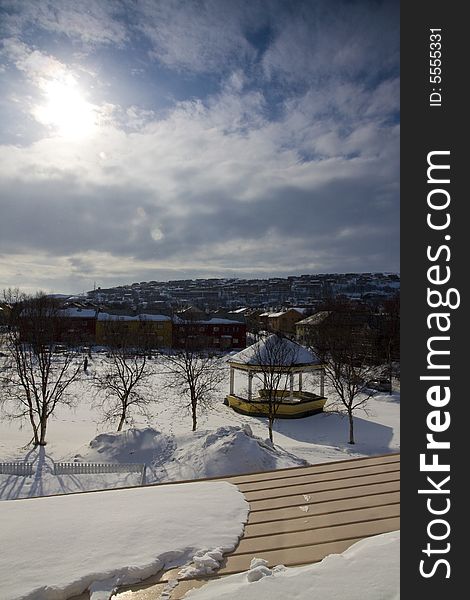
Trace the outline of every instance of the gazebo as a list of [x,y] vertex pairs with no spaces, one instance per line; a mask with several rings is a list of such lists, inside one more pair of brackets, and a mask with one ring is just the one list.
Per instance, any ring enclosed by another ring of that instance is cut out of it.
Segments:
[[[270,412],[269,403],[275,401],[276,418],[298,418],[308,416],[322,411],[326,401],[324,394],[324,368],[319,358],[306,348],[291,340],[276,334],[272,334],[231,357],[228,361],[230,368],[230,390],[225,402],[237,412],[253,416],[267,416]],[[320,389],[318,394],[303,389],[303,373],[319,372]],[[241,371],[247,374],[248,384],[246,398],[235,391],[235,371]],[[255,374],[259,380],[264,382],[264,387],[253,393],[253,381]],[[278,384],[283,377],[283,385]]]

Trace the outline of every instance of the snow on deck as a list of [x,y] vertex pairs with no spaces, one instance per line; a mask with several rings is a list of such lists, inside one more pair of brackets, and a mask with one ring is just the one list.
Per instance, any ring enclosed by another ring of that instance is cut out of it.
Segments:
[[400,532],[391,532],[359,541],[341,554],[329,555],[319,563],[298,568],[288,568],[281,566],[270,569],[264,559],[253,559],[248,572],[227,577],[210,583],[199,590],[192,591],[185,597],[191,600],[272,600],[292,598],[299,600],[311,600],[315,598],[323,600],[396,600],[399,596],[399,582]]
[[233,550],[242,533],[249,506],[235,486],[225,482],[204,482],[69,495],[3,502],[0,514],[0,530],[2,534],[2,550],[0,560],[0,578],[3,597],[8,599],[55,600],[79,594],[89,588],[93,600],[107,600],[117,585],[140,581],[164,569],[189,563],[195,555],[210,551],[206,563],[201,565],[206,573],[218,565],[217,560],[221,553]]
[[[250,504],[250,512],[243,536],[235,550],[227,555],[222,566],[217,572],[217,576],[243,575],[221,579],[221,587],[208,586],[208,593],[200,598],[225,598],[221,593],[229,592],[228,598],[269,598],[255,595],[267,588],[270,600],[282,600],[293,597],[278,577],[282,573],[278,566],[290,567],[318,563],[327,557],[326,562],[332,561],[330,555],[344,553],[351,557],[355,551],[345,552],[357,542],[370,538],[373,549],[376,537],[399,529],[400,456],[396,453],[382,456],[354,459],[230,477],[225,480],[237,485]],[[303,594],[295,597],[304,600],[312,598],[349,598],[345,593],[334,596],[333,591],[342,591],[347,578],[339,583],[330,569],[310,567],[304,571],[300,569],[290,570],[284,575],[305,573],[299,588]],[[170,572],[163,575],[160,582],[145,589],[146,595],[138,596],[139,586],[131,587],[136,600],[158,597],[159,587],[177,577],[180,581],[171,593],[170,600],[180,600],[188,590],[201,585],[189,571],[188,581],[181,581],[182,572]],[[382,600],[396,598],[398,579],[395,558],[397,533],[392,545],[383,551],[381,562],[389,553],[392,559],[388,582],[393,593],[383,595],[379,586],[376,595],[368,595],[372,588],[361,588],[362,592],[367,589],[367,600]],[[321,589],[330,595],[311,595],[315,587],[308,586],[309,576],[315,581],[317,572],[321,578]],[[381,572],[374,575],[363,573],[363,582],[375,585],[385,574]],[[259,574],[273,583],[260,586],[252,586]],[[116,600],[128,600],[124,590],[116,595]],[[359,574],[360,560],[359,555],[352,572]],[[261,561],[253,568],[254,558]]]

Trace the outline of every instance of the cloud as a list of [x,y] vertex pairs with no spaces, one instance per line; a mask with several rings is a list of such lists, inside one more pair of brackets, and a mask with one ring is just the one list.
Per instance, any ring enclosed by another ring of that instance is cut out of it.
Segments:
[[398,19],[399,4],[394,2],[334,2],[321,0],[317,2],[299,2],[291,12],[289,18],[277,20],[276,36],[263,57],[263,65],[266,75],[271,78],[280,78],[287,82],[322,86],[325,80],[334,79],[353,80],[359,78],[369,81],[373,80],[378,72],[396,72],[399,52]]
[[125,22],[120,19],[123,13],[123,6],[121,2],[110,0],[82,0],[78,3],[67,0],[43,0],[39,3],[35,0],[21,0],[21,4],[15,0],[2,0],[3,16],[3,26],[8,35],[21,36],[24,31],[33,28],[39,28],[49,33],[67,37],[85,44],[113,44],[122,45],[128,40],[128,34]]
[[35,250],[65,257],[82,252],[109,253],[117,263],[121,257],[130,257],[163,268],[196,268],[197,263],[220,273],[232,267],[267,271],[282,268],[285,272],[343,264],[368,265],[363,256],[376,256],[374,264],[392,264],[396,252],[398,192],[396,178],[398,143],[398,127],[375,123],[351,125],[342,147],[355,155],[352,159],[339,154],[340,144],[318,139],[324,157],[319,160],[302,160],[296,148],[305,147],[305,131],[317,127],[298,107],[292,108],[283,121],[275,124],[260,119],[253,125],[257,105],[248,116],[244,113],[251,100],[224,92],[206,108],[197,102],[180,104],[165,120],[150,122],[138,132],[124,134],[113,127],[81,146],[46,139],[27,149],[11,149],[2,158],[5,218],[1,227],[1,251]]
[[[28,3],[19,11],[9,3],[8,31],[12,32],[3,46],[10,86],[8,97],[13,98],[14,81],[23,81],[26,93],[17,100],[27,114],[40,120],[38,110],[50,82],[74,79],[95,120],[94,127],[79,139],[60,133],[56,111],[48,127],[38,130],[29,125],[30,138],[0,145],[0,190],[2,217],[0,224],[0,252],[18,265],[2,269],[4,282],[28,281],[32,287],[41,277],[51,288],[89,286],[92,279],[107,283],[159,277],[287,274],[296,272],[398,270],[399,81],[397,71],[396,13],[389,2],[323,3],[185,1],[92,3],[84,19],[91,23],[87,35],[79,33],[80,16],[72,4],[60,2]],[[25,34],[34,16],[36,25],[55,40],[64,36],[95,63],[76,54],[73,64]],[[178,90],[162,110],[157,97],[162,87]],[[109,83],[122,76],[124,81],[118,89]],[[73,120],[64,108],[64,125]]]
[[217,0],[186,2],[179,0],[168,0],[164,2],[155,2],[151,0],[141,0],[136,5],[136,26],[152,44],[151,54],[154,59],[170,68],[195,73],[212,73],[234,68],[235,65],[254,59],[256,51],[243,34],[244,25],[250,23],[254,16],[260,14],[260,6],[250,2],[221,2]]

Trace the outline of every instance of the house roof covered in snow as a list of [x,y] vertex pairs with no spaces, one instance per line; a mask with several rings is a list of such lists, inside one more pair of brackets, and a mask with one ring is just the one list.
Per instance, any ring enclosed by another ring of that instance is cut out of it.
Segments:
[[165,315],[149,314],[140,314],[135,316],[121,315],[112,314],[106,313],[99,313],[97,317],[99,321],[155,321],[171,321],[170,317]]
[[311,326],[317,325],[323,322],[332,312],[333,311],[320,311],[302,320],[297,322],[297,325],[313,325]]
[[171,317],[167,316],[168,315],[154,314],[141,314],[139,315],[138,316],[139,320],[150,321],[171,321]]
[[264,365],[284,367],[313,366],[322,364],[320,359],[313,353],[303,346],[289,339],[276,334],[272,334],[266,338],[259,341],[231,357],[229,363],[234,365],[259,366]]
[[174,323],[178,324],[211,325],[235,325],[239,326],[244,324],[239,321],[229,319],[219,318],[214,318],[203,320],[188,320],[182,319],[176,315],[173,318]]
[[275,312],[265,312],[260,315],[262,317],[274,318],[278,318],[290,312],[295,311],[300,314],[304,314],[305,310],[305,309],[296,308],[292,307],[293,308],[288,308],[288,309]]
[[72,307],[58,311],[59,316],[69,318],[89,318],[87,319],[95,318],[96,314],[96,311],[92,309],[84,309]]

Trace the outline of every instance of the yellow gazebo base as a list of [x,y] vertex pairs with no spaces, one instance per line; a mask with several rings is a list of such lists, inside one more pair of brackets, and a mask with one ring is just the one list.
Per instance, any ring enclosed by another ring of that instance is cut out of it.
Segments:
[[[323,411],[323,408],[326,402],[326,398],[307,392],[296,392],[292,401],[287,397],[277,405],[276,418],[303,418]],[[244,414],[250,416],[268,416],[269,412],[269,404],[261,397],[255,398],[250,401],[248,399],[229,394],[226,398],[226,404],[238,413]]]

